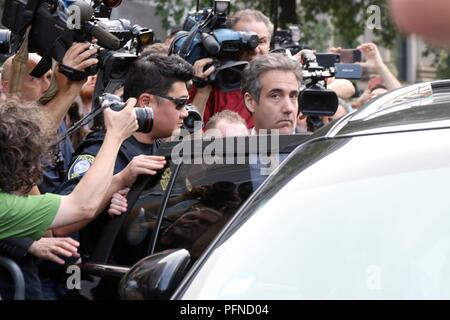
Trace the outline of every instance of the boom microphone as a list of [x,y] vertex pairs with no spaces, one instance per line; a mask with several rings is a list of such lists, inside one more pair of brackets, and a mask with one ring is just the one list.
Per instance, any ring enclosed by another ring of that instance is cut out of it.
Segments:
[[201,40],[203,45],[208,53],[212,55],[216,55],[219,53],[220,49],[220,45],[214,37],[214,36],[211,35],[205,32],[202,32],[201,36]]
[[95,25],[91,25],[90,28],[90,34],[95,37],[98,41],[97,42],[98,45],[106,49],[112,50],[116,50],[120,49],[120,40],[115,36],[104,29],[100,27]]

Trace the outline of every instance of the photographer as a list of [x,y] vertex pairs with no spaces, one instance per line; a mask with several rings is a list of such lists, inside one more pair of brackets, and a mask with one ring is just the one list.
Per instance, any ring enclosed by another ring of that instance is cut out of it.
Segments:
[[[77,256],[78,241],[68,238],[43,238],[36,241],[28,237],[17,237],[0,241],[0,253],[8,255],[18,263],[28,284],[25,294],[27,299],[42,299],[39,280],[33,257],[46,260],[50,260],[56,263],[63,263],[62,257]],[[56,71],[58,91],[53,99],[44,106],[40,106],[41,111],[47,118],[50,128],[54,128],[57,122],[61,123],[58,130],[58,134],[63,134],[66,130],[65,124],[61,120],[73,100],[78,94],[84,81],[71,81],[65,76]],[[65,140],[46,154],[46,163],[43,173],[43,179],[39,185],[40,191],[36,190],[35,194],[53,192],[64,179],[63,171],[67,169],[73,150],[69,140]],[[20,88],[20,94],[23,101],[37,101],[45,94],[49,87],[52,71],[49,71],[40,78],[34,77],[30,73],[41,60],[39,55],[33,53],[28,55],[27,68],[27,74],[22,80]],[[64,63],[76,68],[89,66],[96,63],[96,59],[91,59],[90,56],[95,50],[84,52],[89,44],[74,44],[68,51],[64,58]],[[14,55],[5,61],[2,72],[2,87],[7,93],[13,74],[12,62]],[[14,290],[12,283],[7,279],[2,278],[0,282],[2,283],[1,290],[4,297],[11,297]],[[54,136],[57,131],[53,131]]]
[[[54,128],[58,127],[58,134],[62,134],[67,130],[63,120],[71,105],[80,92],[84,84],[85,80],[77,81],[72,81],[56,69],[55,76],[58,89],[56,95],[42,108],[46,111],[48,116],[52,121]],[[53,192],[64,180],[64,172],[67,171],[73,150],[70,140],[66,140],[53,150],[51,159],[48,159],[49,164],[45,167],[43,180],[39,187],[40,193]],[[51,71],[49,71],[40,78],[30,75],[31,72],[40,61],[41,57],[36,54],[29,54],[27,65],[27,75],[22,79],[21,88],[21,99],[25,101],[38,101],[46,92],[49,88],[50,83]],[[74,43],[66,53],[62,63],[75,69],[82,70],[97,63],[97,59],[91,57],[96,51],[96,49],[86,50],[90,47],[88,43]],[[2,73],[2,86],[6,93],[8,92],[12,75],[12,63],[14,55],[5,61]]]
[[[94,163],[90,172],[73,192],[66,196],[60,196],[48,193],[44,195],[32,196],[18,196],[28,194],[40,179],[42,170],[39,158],[46,152],[49,144],[53,141],[51,126],[47,116],[41,108],[30,105],[21,104],[12,100],[1,104],[0,109],[0,200],[2,204],[0,210],[0,239],[28,236],[37,241],[49,228],[65,226],[86,219],[92,218],[99,205],[105,201],[104,197],[112,178],[112,173],[114,164],[120,144],[137,128],[136,118],[131,109],[135,102],[131,100],[123,112],[105,111],[107,131],[104,143],[98,155],[98,160]],[[64,246],[70,255],[74,254],[73,248],[78,244],[74,241],[71,246]],[[7,279],[2,279],[1,283],[3,288],[8,285]]]
[[299,63],[283,54],[275,53],[260,56],[252,60],[243,73],[241,88],[246,107],[252,114],[254,125],[252,132],[253,134],[268,133],[293,134],[296,126],[296,119],[298,112],[298,99],[301,82],[301,67]]
[[[246,121],[248,129],[253,127],[253,119],[251,113],[245,106],[242,94],[239,89],[228,92],[224,92],[207,84],[206,86],[196,88],[191,92],[192,100],[192,104],[195,105],[203,116],[203,120],[206,124],[210,117],[214,114],[223,110],[229,110],[237,112]],[[255,49],[243,51],[240,54],[239,60],[250,61],[258,56],[269,54],[271,38],[273,31],[273,26],[269,19],[262,12],[255,10],[247,9],[236,12],[234,16],[230,18],[232,30],[237,31],[253,32],[258,35],[260,43]],[[212,58],[199,59],[194,64],[195,76],[201,79],[205,79],[214,72],[214,67],[204,68],[213,62]]]

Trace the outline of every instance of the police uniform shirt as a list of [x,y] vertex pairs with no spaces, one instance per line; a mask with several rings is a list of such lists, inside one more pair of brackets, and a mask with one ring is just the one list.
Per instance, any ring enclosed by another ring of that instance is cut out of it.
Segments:
[[[89,134],[86,138],[80,145],[74,156],[68,169],[65,182],[58,188],[57,193],[65,195],[70,194],[83,176],[92,165],[104,139],[105,133],[100,131],[96,131]],[[142,154],[147,155],[151,155],[155,153],[157,144],[145,144],[138,141],[132,136],[125,140],[122,144],[115,163],[114,174],[116,174],[124,169],[134,157]]]
[[[55,159],[49,159],[51,162],[51,164],[45,167],[43,173],[43,178],[42,183],[38,186],[41,193],[54,193],[57,189],[63,182],[65,179],[65,173],[67,172],[74,150],[71,142],[69,138],[67,138],[58,145],[56,149]],[[58,129],[58,135],[61,136],[67,131],[66,125],[63,121]]]

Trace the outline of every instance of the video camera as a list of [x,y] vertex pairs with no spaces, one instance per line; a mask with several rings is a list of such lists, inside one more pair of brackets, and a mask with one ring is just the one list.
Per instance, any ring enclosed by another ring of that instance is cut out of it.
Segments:
[[[6,2],[2,19],[2,23],[12,31],[13,38],[12,48],[14,53],[18,49],[23,40],[27,28],[31,26],[28,41],[28,48],[29,52],[36,52],[43,57],[41,61],[32,72],[33,76],[40,77],[51,68],[52,64],[51,58],[61,62],[67,49],[75,42],[91,41],[93,37],[97,38],[97,44],[102,47],[113,50],[119,49],[120,42],[116,37],[94,23],[94,12],[92,7],[83,0],[77,0],[70,7],[70,11],[65,8],[64,4],[59,0],[12,0]],[[85,76],[95,74],[97,70],[94,68],[87,70]]]
[[288,29],[278,29],[275,33],[273,39],[273,48],[270,52],[284,52],[287,48],[293,56],[305,48],[300,42],[301,38],[301,32],[298,26],[289,26]]
[[[152,31],[138,26],[132,26],[124,20],[119,23],[102,18],[94,16],[105,12],[104,8],[108,5],[117,5],[121,2],[117,0],[94,0],[94,8],[82,0],[76,0],[67,9],[61,0],[13,0],[5,2],[2,23],[12,31],[11,42],[12,52],[16,52],[23,40],[27,28],[31,26],[28,41],[28,51],[37,53],[43,57],[31,74],[36,77],[42,77],[52,66],[52,58],[61,63],[66,52],[73,42],[91,42],[93,37],[97,39],[96,45],[109,50],[117,50],[121,48],[129,41],[136,38],[139,45],[144,45],[152,42],[153,36]],[[62,70],[71,80],[78,80],[97,73],[98,69],[94,66],[83,72],[72,70]]]
[[335,76],[335,68],[333,67],[326,68],[318,64],[315,54],[311,51],[308,51],[302,54],[303,64],[303,82],[305,87],[299,96],[299,111],[304,115],[312,117],[331,116],[335,114],[339,105],[338,98],[335,92],[326,88],[326,79]]
[[0,62],[4,61],[10,56],[12,52],[11,43],[11,31],[2,29],[1,31],[0,29]]
[[255,49],[259,44],[259,38],[257,34],[249,32],[240,32],[231,30],[227,23],[227,15],[229,11],[230,0],[214,0],[214,8],[191,13],[187,17],[183,25],[183,31],[179,32],[171,44],[170,54],[178,54],[189,63],[194,64],[197,60],[208,57],[214,58],[215,72],[205,81],[193,80],[197,87],[201,87],[208,84],[214,85],[226,92],[240,88],[241,72],[247,66],[248,62],[244,61],[239,61],[239,55],[242,51]]

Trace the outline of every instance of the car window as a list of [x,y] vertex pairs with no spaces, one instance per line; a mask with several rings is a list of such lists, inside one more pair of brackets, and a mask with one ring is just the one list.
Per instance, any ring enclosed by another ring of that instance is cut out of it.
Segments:
[[268,176],[268,172],[264,171],[264,167],[258,159],[251,156],[245,159],[245,164],[198,164],[182,165],[176,179],[174,187],[171,193],[168,205],[164,213],[163,223],[157,243],[156,252],[168,249],[179,248],[186,248],[194,259],[199,257],[223,227],[230,220],[240,207]]
[[[285,163],[276,176],[268,180],[242,213],[246,220],[236,219],[189,282],[182,297],[186,299],[393,299],[450,298],[450,218],[447,200],[450,184],[450,129],[356,137],[351,139],[321,141],[300,147]],[[316,154],[315,160],[304,161],[304,156]]]
[[126,219],[123,223],[120,232],[116,238],[114,244],[110,257],[109,262],[113,264],[129,266],[146,256],[149,249],[150,242],[152,237],[157,218],[160,211],[164,193],[167,189],[171,176],[175,169],[175,165],[173,164],[165,170],[160,179],[156,185],[147,186],[144,191],[140,194],[138,199]]
[[[165,192],[169,190],[169,181],[176,172],[175,180],[169,196],[167,205],[164,209],[162,223],[156,240],[154,253],[165,249],[184,248],[189,250],[193,258],[197,258],[247,199],[279,165],[297,145],[308,139],[309,135],[289,135],[275,138],[262,137],[262,141],[250,136],[254,141],[245,140],[243,145],[250,149],[244,153],[231,153],[221,156],[217,154],[209,160],[202,159],[190,161],[186,160],[179,166],[172,159],[170,168],[166,170],[157,184],[143,191],[122,224],[120,232],[114,239],[113,248],[109,257],[109,264],[131,266],[152,252],[155,228],[161,209]],[[214,150],[212,142],[206,142],[197,150],[195,146],[188,152],[189,156],[202,152]],[[164,153],[172,156],[174,148],[181,145],[175,144]],[[273,145],[273,150],[265,155],[267,145]],[[236,142],[233,146],[237,148],[240,144]],[[255,144],[260,148],[251,149]]]

